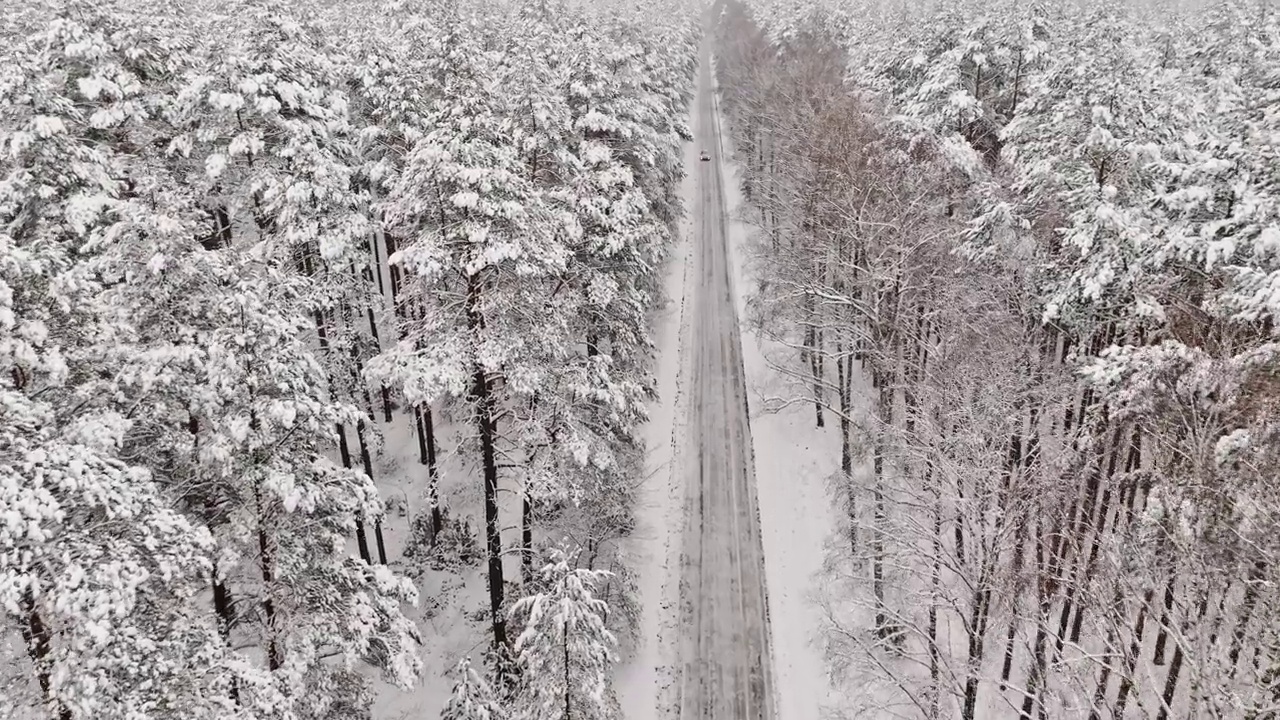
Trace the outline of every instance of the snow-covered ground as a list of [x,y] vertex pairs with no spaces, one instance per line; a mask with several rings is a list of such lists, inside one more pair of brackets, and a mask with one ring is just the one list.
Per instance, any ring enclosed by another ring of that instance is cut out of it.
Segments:
[[689,345],[690,315],[686,311],[689,259],[693,238],[693,204],[697,202],[695,169],[698,158],[694,143],[687,143],[684,152],[685,167],[690,169],[681,185],[686,214],[681,222],[680,235],[666,266],[664,284],[667,302],[653,317],[653,334],[657,347],[656,375],[658,398],[650,407],[650,420],[642,432],[647,451],[644,480],[636,496],[636,529],[624,545],[627,560],[637,575],[641,617],[636,651],[616,669],[616,688],[628,720],[656,720],[660,717],[659,706],[675,681],[675,634],[679,596],[678,575],[673,571],[678,564],[684,508],[677,440],[685,422],[683,383],[687,358],[681,349]]
[[[812,404],[793,404],[777,412],[764,412],[762,398],[794,395],[790,381],[771,366],[769,361],[785,362],[789,351],[756,334],[746,322],[742,325],[742,349],[750,407],[752,440],[765,560],[778,720],[817,720],[831,696],[820,633],[823,618],[818,599],[827,544],[838,529],[838,509],[827,486],[834,473],[839,472],[840,440],[835,422],[816,429]],[[733,287],[739,317],[746,320],[746,298],[756,285],[748,260],[748,248],[753,228],[742,199],[736,164],[726,159],[724,165],[726,203],[731,220],[728,230],[729,251],[734,272]],[[721,134],[726,158],[732,154],[726,128]]]
[[[419,651],[424,663],[420,683],[408,692],[381,683],[375,692],[374,719],[378,720],[415,720],[438,717],[451,692],[454,679],[448,674],[462,657],[469,655],[479,664],[490,640],[488,632],[488,601],[483,563],[462,569],[462,573],[428,570],[415,580],[420,594],[419,607],[405,613],[417,623],[424,644]],[[427,509],[428,468],[418,461],[418,448],[412,416],[398,411],[392,424],[379,423],[384,442],[375,465],[376,482],[386,504],[404,503],[406,514],[392,509],[384,526],[388,561],[402,573],[407,563],[403,553],[411,517]],[[483,521],[481,484],[473,468],[468,468],[452,450],[458,443],[458,430],[438,422],[436,430],[440,446],[441,504],[460,517],[470,517],[479,544]]]

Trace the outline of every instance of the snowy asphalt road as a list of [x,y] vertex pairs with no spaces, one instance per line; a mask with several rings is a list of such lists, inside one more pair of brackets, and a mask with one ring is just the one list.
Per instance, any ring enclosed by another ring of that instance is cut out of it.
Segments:
[[709,47],[703,47],[694,137],[711,161],[698,163],[697,232],[692,271],[696,274],[692,341],[685,351],[691,353],[686,445],[684,453],[687,511],[682,547],[681,584],[679,715],[681,720],[770,720],[774,717],[762,548],[738,321],[730,283],[719,127],[715,113]]

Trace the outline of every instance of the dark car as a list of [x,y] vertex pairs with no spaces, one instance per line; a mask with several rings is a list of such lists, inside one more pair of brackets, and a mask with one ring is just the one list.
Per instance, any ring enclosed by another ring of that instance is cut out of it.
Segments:
[[708,152],[705,150],[700,151],[700,161],[709,161],[710,159]]

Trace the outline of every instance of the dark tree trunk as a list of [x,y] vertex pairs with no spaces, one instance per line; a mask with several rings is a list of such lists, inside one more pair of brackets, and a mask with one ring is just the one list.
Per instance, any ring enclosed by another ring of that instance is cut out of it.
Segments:
[[[1184,653],[1182,645],[1175,642],[1175,646],[1161,697],[1161,705],[1156,716],[1156,720],[1168,720],[1170,710],[1172,706],[1180,677],[1180,673],[1184,660]],[[1207,588],[1199,604],[1195,621],[1197,624],[1204,616],[1208,607],[1208,591]],[[1180,624],[1184,632],[1191,624],[1185,621]]]
[[805,325],[803,347],[801,354],[802,362],[808,364],[812,380],[816,427],[822,428],[825,424],[821,405],[822,399],[820,367],[821,363],[821,352],[818,346],[819,337],[816,330],[815,311],[815,299],[811,293],[805,293],[803,301],[803,313]]
[[[369,400],[367,386],[359,376],[360,369],[363,368],[364,363],[358,352],[355,341],[351,347],[353,379],[356,387],[364,388],[371,422],[373,418],[372,404]],[[380,336],[372,304],[365,299],[363,303],[374,352],[380,351],[381,347]],[[376,273],[380,297],[383,291],[380,267],[380,261],[378,257],[376,237],[372,242],[376,264],[371,268],[366,264],[363,275],[365,282],[372,285]],[[389,389],[384,383],[380,388],[385,422],[392,422],[393,418],[391,406]],[[357,332],[350,316],[350,307],[343,305],[344,315],[352,332]],[[352,272],[353,277],[359,277],[353,267]]]
[[533,522],[532,501],[527,488],[522,497],[522,549],[521,558],[522,582],[526,584],[530,582],[533,576]]
[[846,491],[846,514],[849,524],[849,537],[852,557],[856,557],[858,548],[857,492],[853,482],[853,454],[850,416],[852,412],[852,356],[845,357],[843,349],[838,343],[837,348],[837,367],[839,390],[841,446],[841,468],[842,478]]
[[963,720],[975,720],[980,680],[981,666],[985,658],[985,637],[987,629],[992,591],[991,586],[994,558],[989,558],[984,561],[975,591],[967,630],[968,640],[968,670],[965,685],[962,715]]
[[1153,654],[1153,664],[1160,666],[1166,664],[1165,651],[1168,635],[1169,617],[1173,607],[1175,596],[1174,581],[1174,575],[1171,571],[1165,590],[1163,598],[1163,609],[1158,625],[1157,637]]
[[878,432],[873,460],[874,470],[874,526],[872,532],[873,595],[875,599],[875,628],[879,637],[883,639],[889,631],[885,597],[884,578],[884,536],[887,519],[887,509],[884,489],[885,477],[885,457],[888,429],[893,424],[891,392],[881,383],[878,400],[880,417],[885,426]]
[[[405,315],[405,310],[400,299],[401,285],[401,274],[399,266],[390,262],[390,257],[396,253],[397,241],[391,233],[384,233],[384,239],[388,256],[388,263],[393,309],[397,318],[403,319]],[[399,337],[404,338],[403,330]]]
[[[815,328],[813,352],[811,356],[813,367],[813,390],[815,402],[816,426],[820,428],[825,426],[824,414],[822,410],[822,404],[824,400],[824,392],[823,385],[825,369],[824,342],[823,330],[819,327]],[[813,322],[817,322],[816,316]]]
[[[955,514],[954,527],[954,542],[957,561],[959,565],[964,565],[966,561],[966,549],[963,525],[961,518],[961,514],[958,510]],[[957,510],[962,508],[965,498],[964,491],[963,478],[957,476],[956,480],[957,500]]]
[[432,536],[437,538],[442,528],[442,512],[439,500],[439,478],[436,454],[433,413],[429,407],[424,406],[416,409],[415,417],[420,456],[420,463],[428,467],[428,499],[430,505]]
[[213,231],[201,239],[202,247],[209,252],[232,246],[232,230],[229,216],[226,206],[219,205],[210,212],[213,223]]
[[1054,580],[1052,576],[1051,559],[1046,557],[1044,538],[1040,537],[1036,543],[1036,561],[1038,578],[1037,589],[1038,612],[1035,636],[1032,647],[1033,660],[1024,692],[1020,713],[1020,720],[1030,720],[1038,698],[1039,690],[1047,673],[1047,623],[1054,592],[1052,587]]
[[[219,635],[226,646],[231,647],[231,630],[235,620],[231,597],[215,560],[211,569],[211,580],[213,599]],[[233,675],[229,692],[230,698],[238,705],[240,704],[239,685],[238,681]]]
[[[367,564],[372,564],[365,527],[363,520],[363,511],[356,513],[356,537],[361,559]],[[344,468],[350,469],[352,465],[351,454],[344,426],[339,423],[336,427],[339,443],[340,455]]]
[[277,621],[273,587],[274,583],[274,545],[268,529],[273,523],[273,518],[269,518],[259,488],[254,489],[257,514],[257,541],[259,553],[259,564],[263,588],[263,623],[266,636],[268,666],[271,671],[279,670],[283,665],[283,654],[277,638]]
[[[389,387],[385,383],[380,386],[380,393],[383,410],[384,422],[391,423],[393,418]],[[375,350],[380,350],[380,338],[374,314],[372,307],[366,307],[368,321]]]
[[230,643],[231,630],[235,620],[233,612],[231,597],[216,561],[214,561],[211,570],[211,581],[213,600],[216,615],[219,634],[225,642]]
[[[317,307],[313,312],[320,348],[326,355],[331,351],[327,333],[328,321],[324,312]],[[356,523],[356,534],[360,555],[364,562],[371,565],[371,557],[369,552],[366,529],[363,520],[363,512],[358,512],[355,519]],[[344,468],[348,469],[352,468],[351,454],[344,426],[340,422],[336,426],[340,455]],[[333,385],[331,376],[329,385]]]
[[942,692],[940,677],[938,637],[938,600],[940,592],[943,523],[942,522],[942,493],[941,480],[934,477],[932,462],[926,464],[926,484],[932,484],[934,495],[932,548],[933,558],[931,570],[931,591],[928,618],[929,661],[931,688],[929,714],[930,720],[938,720],[940,711],[940,700]]
[[569,626],[566,622],[565,629],[563,651],[564,675],[564,720],[571,720],[570,689],[573,685],[571,681],[569,643]]
[[1156,716],[1156,720],[1168,720],[1169,714],[1180,677],[1180,673],[1184,658],[1182,646],[1175,643],[1175,649],[1167,672],[1166,679],[1161,698],[1161,705]]
[[[364,410],[369,422],[374,422],[373,407],[368,388],[361,376],[359,368],[364,365],[357,343],[353,340],[350,344],[349,352],[351,360],[350,371],[353,387],[359,388],[364,401]],[[356,429],[363,470],[371,482],[375,481],[370,451],[366,434],[367,424],[363,417],[357,420]],[[377,517],[374,526],[376,543],[379,551],[379,563],[386,565],[387,561],[380,517]],[[353,333],[356,331],[350,306],[344,303],[342,307],[343,318]],[[372,315],[370,310],[370,319],[372,322]]]
[[1245,582],[1245,587],[1239,613],[1239,617],[1233,635],[1228,657],[1231,667],[1230,676],[1234,679],[1248,626],[1257,603],[1259,586],[1264,580],[1268,566],[1265,559],[1260,558],[1255,560],[1251,567]]
[[1154,596],[1154,589],[1148,589],[1145,593],[1138,613],[1129,647],[1125,657],[1125,669],[1117,693],[1112,716],[1118,720],[1123,719],[1128,697],[1133,685],[1132,678],[1141,650],[1147,614]]
[[[1092,700],[1089,720],[1101,720],[1100,711],[1104,703],[1116,652],[1117,637],[1114,625],[1109,625],[1106,634],[1102,665]],[[1113,596],[1112,606],[1114,617],[1124,617],[1123,597],[1118,583]]]
[[[1111,514],[1112,489],[1115,484],[1116,466],[1123,453],[1127,465],[1132,456],[1127,447],[1132,441],[1132,436],[1128,436],[1126,444],[1118,445],[1122,430],[1117,427],[1112,437],[1112,446],[1106,449],[1106,469],[1104,479],[1105,486],[1099,505],[1096,517],[1092,522],[1093,527],[1090,551],[1075,582],[1083,588],[1089,585],[1096,567],[1102,536],[1106,530],[1107,522]],[[1071,624],[1070,637],[1072,643],[1079,642],[1082,629],[1083,618],[1086,607],[1085,602],[1077,602],[1074,618]]]
[[32,662],[46,707],[55,708],[59,720],[72,720],[71,710],[55,699],[52,694],[51,681],[52,647],[51,642],[52,636],[40,613],[31,589],[27,588],[23,593],[21,607],[23,622],[21,630],[28,655]]
[[[372,482],[374,478],[370,451],[366,437],[366,421],[362,418],[357,421],[356,428],[363,470]],[[387,559],[381,521],[380,516],[375,519],[375,539],[379,557],[379,564],[387,565]]]
[[[497,427],[492,382],[477,362],[473,369],[472,398],[476,407],[475,419],[481,443],[488,563],[488,579],[492,627],[495,645],[505,647],[508,643],[503,605],[504,597],[501,532],[498,513],[498,471],[496,457],[496,443]],[[468,278],[467,315],[469,329],[475,334],[484,328],[484,320],[479,308],[481,291],[480,279],[473,275]]]
[[381,253],[379,247],[378,237],[379,233],[375,232],[370,234],[369,239],[369,248],[371,252],[372,266],[370,274],[376,278],[376,282],[378,289],[379,295],[385,295],[385,289],[381,271],[382,265]]

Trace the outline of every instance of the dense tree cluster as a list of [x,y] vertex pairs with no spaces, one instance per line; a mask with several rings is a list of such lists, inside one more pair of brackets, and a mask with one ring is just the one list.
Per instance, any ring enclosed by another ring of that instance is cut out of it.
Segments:
[[793,351],[776,363],[796,378],[799,399],[840,423],[844,444],[840,490],[847,512],[845,603],[831,602],[831,657],[850,665],[866,717],[1204,717],[1260,720],[1280,713],[1280,528],[1277,306],[1280,188],[1276,140],[1280,125],[1280,12],[1266,0],[1226,0],[1187,10],[1094,3],[943,2],[929,8],[761,1],[728,5],[720,19],[719,79],[750,204],[759,216],[759,288],[753,298],[753,322]]
[[[360,718],[371,712],[371,667],[402,688],[417,681],[421,637],[403,607],[418,600],[416,587],[388,565],[383,508],[372,476],[381,428],[406,421],[414,428],[433,504],[430,522],[438,535],[436,416],[472,429],[467,451],[483,480],[493,639],[507,643],[497,486],[505,482],[524,494],[523,552],[532,577],[534,520],[587,501],[626,516],[644,400],[651,395],[647,314],[660,299],[657,273],[672,237],[697,28],[688,10],[533,2],[367,1],[290,6],[237,0],[170,7],[119,0],[37,5],[5,13],[0,66],[0,604],[15,657],[4,657],[4,684],[14,706],[58,718]],[[449,705],[448,717],[501,717],[488,684],[465,665],[460,671],[467,698]]]

